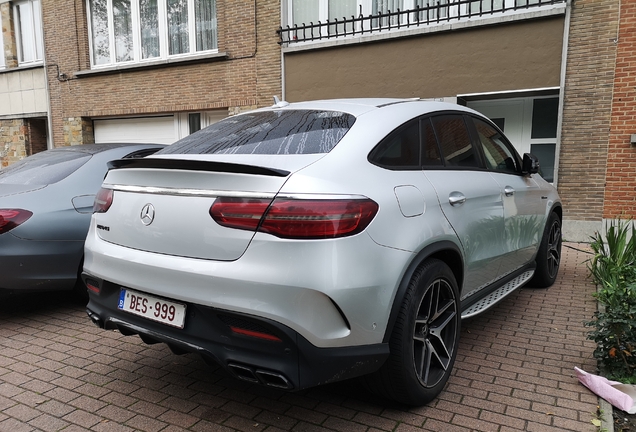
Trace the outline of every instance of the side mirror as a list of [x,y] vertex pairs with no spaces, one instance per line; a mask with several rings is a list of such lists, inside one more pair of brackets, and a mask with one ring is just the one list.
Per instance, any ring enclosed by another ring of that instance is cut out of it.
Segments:
[[525,153],[523,157],[522,170],[523,175],[529,175],[534,174],[539,172],[540,168],[539,161],[537,157],[530,153]]

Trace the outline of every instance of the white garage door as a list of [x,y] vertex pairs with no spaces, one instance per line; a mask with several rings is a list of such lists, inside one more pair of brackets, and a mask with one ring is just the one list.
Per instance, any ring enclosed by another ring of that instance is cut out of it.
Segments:
[[178,138],[176,137],[174,115],[168,116],[136,118],[94,120],[94,125],[95,143],[115,143],[119,142],[136,143],[148,143],[171,144],[175,142]]

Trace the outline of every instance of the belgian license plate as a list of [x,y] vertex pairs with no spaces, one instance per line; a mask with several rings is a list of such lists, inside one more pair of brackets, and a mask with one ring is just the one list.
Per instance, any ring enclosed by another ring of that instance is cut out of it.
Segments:
[[185,305],[131,290],[122,288],[120,292],[120,296],[118,304],[118,309],[159,322],[172,326],[180,328],[184,328],[186,307]]

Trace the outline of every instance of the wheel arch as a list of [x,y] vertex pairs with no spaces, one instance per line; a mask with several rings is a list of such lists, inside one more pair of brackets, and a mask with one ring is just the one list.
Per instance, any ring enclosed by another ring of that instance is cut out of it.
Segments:
[[455,277],[461,294],[461,288],[463,283],[464,267],[462,255],[458,246],[454,243],[450,241],[444,241],[425,246],[413,259],[407,268],[400,282],[392,304],[388,323],[385,334],[383,338],[383,343],[388,343],[391,334],[410,281],[417,268],[428,259],[433,258],[438,259],[449,266]]

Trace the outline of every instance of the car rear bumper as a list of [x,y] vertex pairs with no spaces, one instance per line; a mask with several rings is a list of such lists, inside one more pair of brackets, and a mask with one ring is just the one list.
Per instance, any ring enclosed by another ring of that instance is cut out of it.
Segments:
[[0,241],[0,289],[17,292],[72,289],[77,279],[78,271],[83,254],[84,241],[48,241],[26,240],[15,237],[10,232],[3,235]]
[[[118,330],[125,335],[138,334],[146,344],[165,342],[176,355],[191,352],[200,354],[205,360],[217,363],[239,379],[287,390],[296,390],[364,375],[377,370],[390,354],[388,344],[375,344],[349,347],[319,348],[313,345],[298,333],[286,326],[268,319],[186,302],[187,311],[184,329],[172,327],[131,314],[117,308],[121,287],[117,284],[99,279],[84,273],[83,280],[89,279],[91,284],[99,286],[99,293],[89,292],[90,298],[86,311],[92,321],[101,328]],[[274,337],[265,338],[237,333],[236,329],[244,329],[259,335],[269,335]]]

